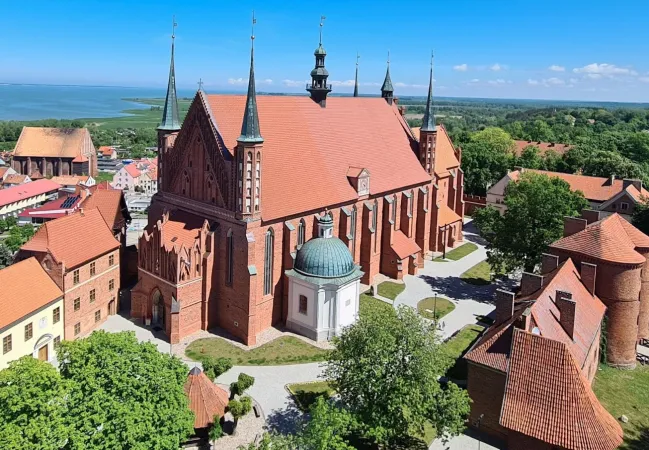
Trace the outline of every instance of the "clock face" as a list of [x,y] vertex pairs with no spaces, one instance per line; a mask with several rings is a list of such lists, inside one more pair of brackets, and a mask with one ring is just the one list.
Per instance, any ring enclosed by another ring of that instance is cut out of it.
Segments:
[[364,191],[367,189],[368,181],[367,179],[361,179],[359,183],[359,191]]

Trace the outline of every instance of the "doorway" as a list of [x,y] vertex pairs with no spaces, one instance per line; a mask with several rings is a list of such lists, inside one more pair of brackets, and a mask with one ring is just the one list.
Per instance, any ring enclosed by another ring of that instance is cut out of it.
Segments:
[[48,361],[49,359],[48,344],[44,345],[38,349],[38,360],[43,361]]
[[164,328],[165,324],[165,315],[164,300],[162,295],[158,289],[153,295],[152,304],[152,326],[156,329],[160,329]]
[[108,307],[108,315],[114,315],[116,314],[115,301],[114,299],[110,301]]

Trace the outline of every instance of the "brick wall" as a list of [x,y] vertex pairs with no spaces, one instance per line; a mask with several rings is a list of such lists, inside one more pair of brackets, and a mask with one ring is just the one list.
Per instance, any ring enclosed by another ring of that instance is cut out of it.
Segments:
[[547,443],[511,430],[510,430],[508,434],[507,445],[508,449],[540,450],[551,450],[559,447],[554,447]]
[[465,194],[463,197],[464,203],[464,214],[468,216],[472,216],[475,211],[486,207],[487,199],[486,197],[481,197],[481,196]]
[[467,387],[468,393],[472,401],[469,419],[469,426],[474,427],[481,415],[483,416],[480,422],[480,430],[497,438],[502,439],[507,435],[507,431],[499,424],[499,420],[504,393],[506,380],[505,373],[496,371],[467,361],[468,370]]

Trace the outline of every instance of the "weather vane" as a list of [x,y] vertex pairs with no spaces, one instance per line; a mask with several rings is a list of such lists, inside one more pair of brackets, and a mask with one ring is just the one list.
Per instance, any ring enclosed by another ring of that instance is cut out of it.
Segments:
[[256,24],[256,20],[254,12],[254,9],[252,12],[252,23],[251,30],[252,28],[251,35],[251,39],[253,42],[255,38],[254,33],[254,25]]
[[388,54],[387,63],[389,67],[390,64],[390,50],[388,50]]
[[199,88],[199,91],[202,90],[203,82],[202,83],[202,78],[200,78],[197,84],[198,84]]
[[360,65],[359,64],[359,60],[360,56],[358,52],[357,53],[356,62],[356,66]]
[[320,29],[320,46],[322,43],[322,29],[324,25],[324,21],[326,18],[323,14],[320,19],[320,25],[319,23]]
[[177,26],[177,24],[175,20],[175,15],[173,15],[172,24],[172,40],[175,39],[175,29]]

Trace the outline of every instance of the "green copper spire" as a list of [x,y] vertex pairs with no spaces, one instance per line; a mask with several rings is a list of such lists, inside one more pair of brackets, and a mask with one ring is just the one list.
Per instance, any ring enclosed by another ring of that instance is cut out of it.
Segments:
[[387,69],[386,74],[381,90],[382,97],[391,105],[393,101],[393,94],[394,90],[391,79],[390,74],[390,55],[388,50],[388,54]]
[[433,60],[434,56],[431,52],[431,62],[430,75],[428,95],[427,99],[425,113],[422,122],[421,131],[427,131],[431,132],[436,131],[436,120],[434,115],[433,104]]
[[256,22],[253,11],[252,25],[253,29],[251,36],[251,56],[249,80],[246,103],[242,125],[241,134],[238,140],[239,142],[262,143],[263,139],[260,133],[259,122],[256,98],[254,71],[254,25]]
[[358,53],[357,52],[356,65],[355,78],[354,91],[353,95],[354,97],[358,97],[359,96],[358,89],[358,68],[359,64],[358,61],[360,57]]
[[158,129],[163,130],[175,131],[180,130],[181,126],[177,100],[175,81],[174,53],[175,47],[175,29],[177,25],[173,17],[172,33],[171,59],[168,85],[161,123]]

